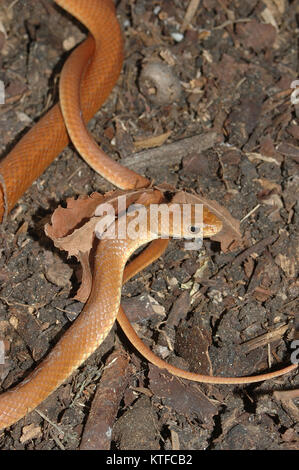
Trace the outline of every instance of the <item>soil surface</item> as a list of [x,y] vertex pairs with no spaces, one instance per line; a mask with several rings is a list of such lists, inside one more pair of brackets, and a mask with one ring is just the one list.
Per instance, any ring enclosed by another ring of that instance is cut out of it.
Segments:
[[[191,152],[187,145],[180,161],[153,157],[144,174],[157,183],[167,182],[181,189],[196,192],[225,206],[241,224],[242,246],[223,252],[219,243],[206,240],[201,251],[185,251],[182,241],[173,242],[162,257],[123,288],[123,303],[139,335],[152,350],[172,364],[196,372],[217,375],[253,375],[289,364],[292,342],[296,337],[296,301],[298,290],[296,258],[298,207],[299,105],[292,103],[292,82],[298,78],[298,4],[290,0],[202,0],[196,12],[185,23],[189,0],[168,1],[123,0],[118,3],[117,13],[124,34],[126,55],[121,75],[109,99],[92,120],[89,127],[94,137],[112,157],[120,160],[153,145],[151,138],[156,137],[161,150],[170,143],[181,141],[184,150],[184,139],[213,132],[214,137],[205,150]],[[0,449],[79,449],[87,440],[86,422],[89,416],[95,429],[89,437],[94,449],[193,449],[298,449],[298,396],[278,392],[299,389],[298,375],[294,372],[277,379],[246,386],[215,386],[198,384],[175,378],[151,365],[138,354],[116,324],[103,344],[74,374],[34,411],[9,429],[0,432]],[[6,347],[6,360],[0,371],[1,392],[8,389],[26,376],[46,355],[83,308],[83,304],[72,299],[79,285],[79,264],[54,247],[43,231],[54,209],[68,198],[97,191],[104,193],[114,188],[91,169],[69,146],[26,193],[8,217],[1,231],[0,289],[0,335]],[[0,7],[0,80],[5,84],[5,103],[0,106],[0,152],[4,156],[30,127],[57,101],[59,73],[70,50],[86,36],[86,30],[49,0],[3,0]],[[170,78],[171,86],[161,80],[164,71]],[[156,64],[155,80],[148,65]]]

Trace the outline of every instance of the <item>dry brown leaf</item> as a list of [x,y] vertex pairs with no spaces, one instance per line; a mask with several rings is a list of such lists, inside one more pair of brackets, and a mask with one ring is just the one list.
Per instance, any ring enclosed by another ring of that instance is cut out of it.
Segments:
[[100,217],[93,217],[81,227],[77,229],[72,233],[63,237],[54,238],[51,234],[51,232],[49,232],[48,225],[45,227],[45,231],[46,235],[50,237],[53,241],[55,246],[61,250],[64,250],[68,252],[68,257],[73,256],[78,257],[79,252],[88,252],[91,250],[93,242],[95,235],[95,229],[96,225],[99,221]]
[[89,252],[84,252],[86,253],[79,252],[78,256],[78,260],[81,264],[82,269],[82,273],[81,284],[74,298],[75,299],[83,303],[85,303],[87,300],[90,294],[92,286],[92,275],[91,268],[89,260]]
[[47,224],[45,227],[45,232],[52,240],[63,237],[70,233],[84,221],[92,216],[97,206],[104,200],[104,196],[98,193],[94,193],[89,196],[82,196],[77,199],[73,198],[67,198],[67,208],[59,206],[52,215],[51,220],[51,225]]
[[94,229],[99,220],[99,217],[94,217],[97,208],[104,203],[109,203],[114,207],[116,215],[118,211],[118,199],[121,195],[126,197],[126,207],[133,203],[145,203],[148,197],[150,202],[153,194],[157,197],[158,190],[150,189],[140,189],[142,190],[124,191],[118,190],[107,193],[103,196],[98,193],[94,193],[90,196],[84,196],[76,200],[72,198],[67,199],[67,208],[58,207],[54,212],[51,218],[51,225],[46,223],[45,232],[53,241],[55,246],[68,252],[69,256],[77,256],[78,252],[90,251],[94,237]]
[[118,213],[118,201],[120,196],[125,196],[124,204],[126,208],[134,203],[146,205],[153,203],[159,203],[164,199],[163,192],[168,191],[173,188],[167,185],[161,185],[160,187],[127,191],[118,190],[106,193],[104,196],[94,192],[91,196],[84,196],[77,199],[71,198],[67,199],[67,208],[58,207],[54,212],[51,218],[51,224],[45,225],[45,233],[52,239],[55,246],[56,247],[67,252],[69,256],[75,256],[80,263],[82,268],[82,276],[81,285],[75,297],[78,301],[85,302],[88,298],[91,290],[92,280],[92,275],[89,257],[94,242],[96,226],[101,218],[94,215],[98,207],[104,203],[108,203],[113,206],[116,214]]
[[134,142],[134,146],[137,151],[138,151],[155,147],[158,147],[164,144],[168,138],[171,134],[171,130],[167,132],[157,136],[153,136],[146,138],[140,139],[136,139]]

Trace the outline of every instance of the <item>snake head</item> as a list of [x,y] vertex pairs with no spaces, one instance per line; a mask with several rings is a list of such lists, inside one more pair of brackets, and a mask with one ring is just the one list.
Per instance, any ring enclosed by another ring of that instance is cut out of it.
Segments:
[[[203,204],[195,204],[181,205],[181,209],[183,209],[183,215],[181,221],[181,226],[182,232],[186,238],[208,238],[213,236],[220,232],[223,226],[223,224],[221,220]],[[183,206],[189,206],[189,211],[190,217],[186,219],[185,216],[185,211]],[[176,231],[174,226],[174,237]]]
[[172,203],[168,204],[150,205],[150,228],[151,232],[158,234],[164,238],[172,237],[175,238],[188,238],[186,239],[197,238],[210,237],[218,233],[222,228],[222,221],[202,204],[193,203],[189,204],[179,203]]

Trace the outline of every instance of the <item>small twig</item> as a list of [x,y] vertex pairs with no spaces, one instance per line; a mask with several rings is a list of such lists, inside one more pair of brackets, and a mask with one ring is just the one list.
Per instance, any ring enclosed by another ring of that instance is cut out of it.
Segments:
[[253,20],[250,18],[239,18],[241,19],[231,20],[226,20],[225,22],[220,25],[213,28],[213,30],[223,29],[224,28],[230,25],[237,23],[249,22]]
[[118,410],[120,401],[126,388],[129,376],[129,358],[121,348],[110,355],[104,368],[101,380],[98,385],[91,407],[88,419],[84,429],[80,446],[80,450],[109,450],[111,445],[112,429]]
[[13,0],[12,2],[8,7],[8,9],[12,9],[13,8],[15,4],[17,4],[19,0]]
[[279,312],[283,311],[288,307],[293,304],[296,304],[298,302],[298,298],[297,297],[288,302],[282,305],[282,307],[277,311]]
[[181,28],[181,32],[183,33],[186,29],[189,23],[190,24],[191,23],[194,16],[198,8],[200,1],[201,0],[190,0],[183,22]]
[[70,315],[74,317],[78,316],[79,315],[78,312],[74,311],[70,311],[65,309],[60,308],[56,306],[55,305],[55,309],[62,312]]
[[55,434],[51,429],[50,432],[51,436],[57,445],[61,450],[65,450],[65,447],[64,446],[57,436],[55,436]]
[[267,237],[264,239],[258,242],[242,252],[242,253],[235,258],[232,264],[234,267],[238,265],[239,265],[253,253],[258,253],[262,251],[265,247],[270,245],[274,243],[278,237],[277,233],[275,235]]
[[74,172],[68,177],[66,181],[69,182],[73,177],[73,176],[81,170],[83,169],[83,166],[78,166],[80,167],[76,168]]
[[35,409],[35,413],[36,412],[46,421],[53,427],[61,434],[64,435],[64,431],[56,424],[49,419],[44,413],[37,409]]
[[180,443],[178,433],[172,429],[170,430],[171,434],[171,439],[172,447],[172,451],[179,451],[180,449]]
[[83,404],[78,401],[81,396],[83,391],[90,383],[94,383],[95,382],[101,377],[102,373],[103,367],[100,367],[96,372],[96,373],[89,376],[84,380],[81,383],[78,390],[72,400],[69,406],[69,408],[71,408],[76,405],[84,406]]
[[[272,95],[263,103],[262,110],[262,115],[271,112],[279,106],[284,102],[285,98],[289,98],[289,96],[293,93],[294,89],[293,88],[289,88],[284,90],[283,90]],[[295,79],[296,75],[294,75]]]
[[274,330],[266,333],[242,343],[242,347],[246,353],[247,352],[248,352],[260,347],[261,347],[267,344],[269,345],[270,343],[282,338],[283,334],[284,335],[288,328],[288,324],[283,324]]
[[147,167],[152,167],[155,161],[159,163],[159,167],[166,167],[175,165],[180,163],[183,157],[194,152],[199,153],[212,147],[221,142],[222,138],[220,135],[215,132],[206,133],[187,138],[182,139],[172,143],[163,145],[163,146],[146,150],[124,158],[120,161],[123,165],[138,172],[146,171]]
[[41,308],[45,307],[49,303],[47,302],[32,304],[24,304],[16,301],[10,302],[7,298],[0,296],[0,301],[3,301],[8,307],[12,306],[16,306],[21,307],[28,309],[32,309],[32,311],[33,313],[37,311]]
[[273,393],[274,398],[281,400],[290,400],[299,399],[299,389],[294,389],[296,390],[277,391]]
[[248,213],[240,220],[240,224],[241,224],[256,211],[261,205],[262,204],[258,204]]

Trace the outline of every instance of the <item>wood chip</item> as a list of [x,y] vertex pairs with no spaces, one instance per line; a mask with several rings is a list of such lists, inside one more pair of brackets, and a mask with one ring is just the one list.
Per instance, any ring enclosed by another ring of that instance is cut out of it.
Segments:
[[256,338],[249,340],[241,344],[242,349],[246,352],[246,353],[253,350],[275,341],[282,339],[283,336],[288,329],[288,324],[284,324],[271,331],[261,335]]
[[32,423],[32,424],[23,427],[22,430],[22,434],[20,438],[20,442],[23,444],[31,440],[41,437],[42,435],[41,427],[36,425]]
[[136,139],[134,142],[134,146],[137,151],[150,148],[159,147],[165,143],[168,138],[171,134],[171,131],[168,131],[168,132],[161,134],[157,136],[153,136],[146,138],[140,139]]
[[128,381],[129,373],[129,357],[125,354],[123,350],[119,349],[110,355],[106,363],[102,377],[94,397],[87,422],[85,426],[80,446],[80,450],[109,450],[112,436],[112,429],[119,407],[119,403],[122,397]]

